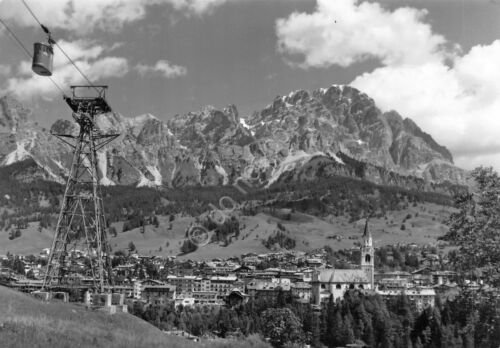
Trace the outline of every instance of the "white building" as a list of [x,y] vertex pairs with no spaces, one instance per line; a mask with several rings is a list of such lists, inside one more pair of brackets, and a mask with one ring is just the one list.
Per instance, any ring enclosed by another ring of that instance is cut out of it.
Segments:
[[430,287],[412,287],[414,288],[396,289],[391,289],[377,290],[376,292],[380,295],[386,299],[393,298],[400,295],[405,294],[411,303],[418,312],[420,312],[429,307],[433,307],[435,305],[435,301],[436,293],[434,289]]
[[342,298],[347,290],[352,289],[374,289],[374,249],[371,234],[368,229],[368,221],[367,219],[363,235],[363,245],[361,246],[360,269],[317,269],[313,272],[311,281],[312,291],[312,302],[317,305],[326,302],[332,294],[334,302],[338,298]]
[[175,307],[178,307],[179,305],[188,306],[194,306],[195,304],[195,298],[193,297],[185,297],[181,295],[175,298]]

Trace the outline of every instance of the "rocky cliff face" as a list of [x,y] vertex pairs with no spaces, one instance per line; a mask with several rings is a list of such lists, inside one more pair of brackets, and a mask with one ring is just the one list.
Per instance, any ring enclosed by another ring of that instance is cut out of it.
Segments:
[[[102,183],[107,185],[118,184],[145,186],[225,185],[233,183],[239,178],[255,181],[264,186],[286,180],[311,180],[332,175],[344,175],[391,185],[402,185],[431,190],[439,183],[447,182],[465,184],[465,172],[453,165],[452,155],[409,119],[404,119],[395,112],[382,113],[368,96],[349,86],[333,86],[311,92],[300,90],[277,98],[267,107],[245,119],[240,117],[235,106],[231,105],[222,110],[208,107],[200,111],[176,116],[165,122],[149,114],[128,118],[113,113],[99,116],[98,127],[102,133],[120,133],[119,137],[98,154]],[[45,171],[47,178],[63,182],[71,159],[71,149],[38,127],[32,120],[31,112],[11,98],[1,98],[0,103],[0,164],[6,165],[31,157]],[[78,134],[78,126],[70,120],[58,120],[51,128],[51,133],[66,134]]]

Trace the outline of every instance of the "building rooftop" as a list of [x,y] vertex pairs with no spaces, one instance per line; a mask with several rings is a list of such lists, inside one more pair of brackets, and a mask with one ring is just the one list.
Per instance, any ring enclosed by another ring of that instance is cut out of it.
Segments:
[[364,271],[359,269],[323,269],[319,270],[319,274],[318,281],[324,283],[369,283],[370,281]]

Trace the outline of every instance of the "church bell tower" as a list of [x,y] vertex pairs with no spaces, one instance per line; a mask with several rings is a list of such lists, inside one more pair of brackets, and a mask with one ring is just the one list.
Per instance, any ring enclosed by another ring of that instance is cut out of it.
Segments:
[[374,251],[371,233],[368,228],[368,219],[367,217],[364,229],[363,238],[363,243],[361,247],[361,263],[360,261],[361,268],[365,273],[370,282],[371,289],[374,289]]

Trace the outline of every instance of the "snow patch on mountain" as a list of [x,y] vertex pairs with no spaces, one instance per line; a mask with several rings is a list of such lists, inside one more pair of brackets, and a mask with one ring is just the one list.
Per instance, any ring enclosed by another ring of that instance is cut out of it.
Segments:
[[270,180],[266,186],[268,187],[278,180],[282,174],[286,172],[302,166],[313,157],[320,155],[326,155],[322,152],[317,152],[310,154],[305,152],[301,150],[299,150],[294,153],[289,155],[280,163],[278,167],[273,170]]
[[69,174],[69,169],[64,166],[63,165],[60,161],[55,159],[51,159],[54,164],[59,168],[60,172],[60,174],[64,173],[64,175],[68,176]]
[[293,105],[288,102],[289,98],[291,98],[290,94],[287,98],[287,96],[282,96],[281,99],[283,103],[284,103],[287,108],[293,107]]
[[168,136],[169,136],[173,137],[174,135],[172,131],[165,125],[165,128],[167,132]]
[[140,172],[140,179],[137,185],[137,187],[154,187],[156,186],[155,183],[146,178],[142,172]]
[[337,162],[341,164],[344,164],[345,165],[344,161],[338,156],[334,153],[330,151],[328,151],[327,154],[333,159]]
[[106,177],[102,177],[100,180],[100,184],[104,186],[112,186],[116,185],[113,181]]
[[239,121],[242,126],[247,129],[251,129],[251,127],[247,124],[245,119],[244,118],[240,118]]
[[148,165],[146,167],[151,174],[153,175],[154,179],[154,185],[159,186],[163,185],[162,184],[162,176],[158,169],[154,166]]
[[157,187],[162,185],[162,176],[158,169],[154,166],[150,165],[147,165],[146,168],[153,176],[154,177],[154,181],[151,180],[146,177],[143,173],[139,171],[140,178],[137,187]]
[[25,149],[26,141],[22,141],[15,144],[17,145],[16,150],[15,150],[5,156],[5,157],[1,164],[3,166],[10,165],[12,164],[26,159],[32,157],[30,153]]
[[65,180],[60,176],[55,174],[51,169],[50,167],[43,164],[39,161],[36,159],[32,157],[38,167],[42,168],[44,171],[52,177],[54,181],[60,184],[65,184]]
[[216,164],[215,169],[219,175],[223,176],[223,185],[227,185],[228,181],[228,175],[224,168],[221,166],[217,165]]
[[255,136],[255,131],[253,131],[251,126],[247,124],[245,119],[244,118],[240,118],[239,121],[242,126],[247,129],[251,131],[252,136]]
[[62,165],[62,163],[58,160],[52,159],[53,163],[55,163],[61,170],[66,171],[68,170]]
[[115,183],[107,177],[107,157],[105,152],[97,152],[97,166],[101,173],[101,178],[99,182],[102,185],[106,186],[110,186],[115,185]]

